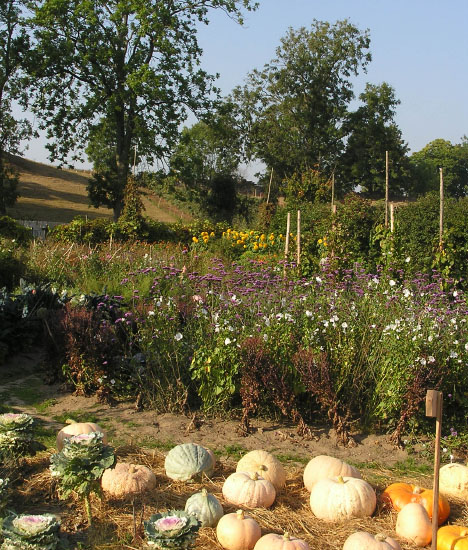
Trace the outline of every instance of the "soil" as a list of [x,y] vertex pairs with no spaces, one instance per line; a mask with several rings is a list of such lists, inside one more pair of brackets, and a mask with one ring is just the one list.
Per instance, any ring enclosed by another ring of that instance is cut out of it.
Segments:
[[258,419],[252,419],[252,433],[245,437],[241,436],[238,431],[239,420],[207,417],[198,412],[188,416],[167,413],[159,414],[150,410],[136,411],[134,402],[121,402],[111,407],[98,401],[95,397],[87,397],[70,393],[58,384],[48,385],[43,380],[40,366],[43,358],[39,349],[35,353],[18,355],[0,367],[0,397],[5,405],[12,407],[18,412],[26,412],[40,419],[45,428],[56,431],[64,426],[63,422],[57,422],[56,417],[93,416],[109,435],[109,442],[115,446],[128,443],[151,448],[168,448],[179,443],[192,442],[203,445],[222,454],[230,455],[230,450],[261,449],[293,458],[297,457],[300,462],[321,454],[327,454],[362,464],[374,462],[391,466],[408,458],[407,452],[394,446],[386,435],[354,433],[355,446],[345,447],[339,444],[333,429],[327,426],[312,426],[313,439],[309,440],[300,437],[296,432],[295,426],[285,421],[274,422]]

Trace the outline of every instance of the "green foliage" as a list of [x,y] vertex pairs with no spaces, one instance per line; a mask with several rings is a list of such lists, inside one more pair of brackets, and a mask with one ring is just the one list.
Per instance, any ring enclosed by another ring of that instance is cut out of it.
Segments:
[[17,458],[25,455],[34,453],[34,440],[33,442],[34,433],[33,429],[34,423],[34,419],[29,415],[22,413],[5,413],[0,416],[0,456],[4,461],[8,458]]
[[200,524],[196,517],[181,510],[171,510],[164,514],[158,513],[151,516],[148,520],[144,522],[144,528],[145,534],[150,545],[160,549],[177,548],[183,549],[194,548],[195,540]]
[[25,514],[16,515],[12,514],[3,520],[2,531],[4,538],[4,542],[1,550],[54,550],[58,548],[59,540],[58,534],[60,527],[60,522],[54,515],[48,514],[35,515]]
[[14,240],[17,244],[21,245],[25,245],[29,243],[32,239],[32,235],[31,230],[25,227],[12,218],[8,216],[0,216],[0,236],[5,238]]

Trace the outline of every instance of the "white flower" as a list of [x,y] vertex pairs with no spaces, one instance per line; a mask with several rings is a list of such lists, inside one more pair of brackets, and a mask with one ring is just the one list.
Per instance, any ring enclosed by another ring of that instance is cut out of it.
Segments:
[[428,359],[429,363],[434,363],[435,361],[435,357],[433,356],[429,356]]
[[175,334],[174,338],[176,341],[180,341],[183,337],[183,335],[179,332]]
[[427,362],[425,358],[421,358],[420,360],[420,364],[424,366],[428,363]]
[[231,343],[231,339],[227,337],[228,338],[225,338],[224,344],[227,345],[229,345]]
[[264,333],[266,334],[263,334],[263,339],[266,343],[268,340],[268,334]]
[[156,313],[152,310],[151,310],[149,311],[148,312],[148,316],[154,316],[155,314]]
[[115,379],[111,379],[110,382],[113,386],[115,383]]
[[412,260],[411,259],[410,257],[406,257],[405,262],[408,263]]
[[450,358],[456,358],[458,357],[458,353],[455,351],[450,351]]
[[458,296],[458,292],[456,291],[457,290],[453,291],[453,297],[457,297]]
[[305,312],[306,317],[312,317],[313,315],[313,313],[311,311],[307,310]]
[[348,329],[348,324],[345,322],[344,321],[341,325],[341,326],[345,331],[347,327]]
[[403,294],[406,298],[409,297],[411,293],[410,290],[406,289],[404,289]]
[[315,279],[317,283],[321,283],[322,281],[322,279],[318,276],[316,276]]
[[392,287],[396,285],[396,282],[394,280],[390,280],[389,283],[390,286]]

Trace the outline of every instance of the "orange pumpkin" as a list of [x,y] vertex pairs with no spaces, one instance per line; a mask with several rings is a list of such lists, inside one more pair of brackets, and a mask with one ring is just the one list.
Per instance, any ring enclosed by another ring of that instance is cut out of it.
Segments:
[[[382,494],[382,501],[392,506],[396,511],[400,511],[406,504],[414,502],[422,505],[426,510],[430,518],[432,518],[433,491],[428,489],[422,488],[418,486],[404,483],[395,483],[387,487]],[[446,498],[441,495],[439,496],[438,517],[439,524],[445,522],[450,513],[450,507]]]
[[437,550],[468,550],[468,528],[466,527],[454,525],[447,525],[439,529],[437,535]]

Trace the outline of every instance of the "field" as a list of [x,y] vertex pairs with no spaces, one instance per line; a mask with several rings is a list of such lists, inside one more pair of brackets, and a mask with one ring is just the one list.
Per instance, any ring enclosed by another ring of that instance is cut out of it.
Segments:
[[[18,169],[20,182],[18,189],[20,196],[14,207],[8,209],[7,214],[17,219],[28,220],[35,220],[66,223],[70,221],[76,216],[86,216],[91,219],[96,218],[112,218],[112,210],[105,208],[95,208],[90,205],[86,190],[87,180],[91,173],[84,171],[65,169],[58,169],[52,166],[31,161],[21,157],[13,157],[13,166]],[[152,219],[164,222],[172,222],[182,219],[191,219],[187,214],[177,209],[161,197],[150,193],[146,193],[144,199],[145,214]]]

